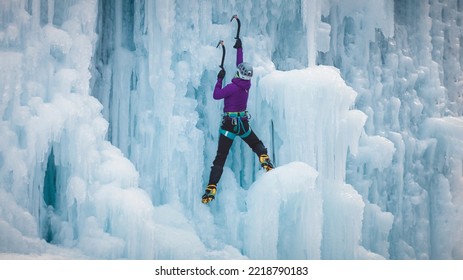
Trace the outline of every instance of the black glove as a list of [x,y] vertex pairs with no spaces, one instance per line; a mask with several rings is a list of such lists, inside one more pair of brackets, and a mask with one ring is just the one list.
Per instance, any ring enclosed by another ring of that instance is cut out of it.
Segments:
[[240,39],[241,38],[237,38],[234,46],[233,47],[233,48],[238,49],[238,48],[242,48],[242,43]]
[[222,71],[221,69],[217,76],[218,79],[223,79],[225,76],[226,72],[223,68]]

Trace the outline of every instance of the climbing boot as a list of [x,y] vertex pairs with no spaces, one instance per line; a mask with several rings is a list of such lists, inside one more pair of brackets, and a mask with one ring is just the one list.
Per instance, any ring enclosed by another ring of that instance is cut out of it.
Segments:
[[267,172],[273,169],[274,168],[273,165],[270,160],[269,156],[267,154],[263,154],[259,156],[259,160],[261,164],[261,165]]
[[206,189],[205,192],[205,193],[202,197],[202,202],[203,204],[207,204],[211,201],[215,199],[216,191],[216,185],[214,184],[209,184]]

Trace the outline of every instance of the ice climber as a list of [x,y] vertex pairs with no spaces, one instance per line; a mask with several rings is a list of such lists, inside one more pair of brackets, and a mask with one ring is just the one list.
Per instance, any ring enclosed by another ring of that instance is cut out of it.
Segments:
[[237,51],[236,58],[237,72],[231,82],[222,88],[222,83],[225,76],[225,70],[222,68],[218,74],[217,80],[213,94],[213,98],[216,100],[224,99],[224,112],[221,125],[217,152],[210,174],[208,185],[202,198],[202,203],[206,204],[214,199],[217,191],[217,185],[223,172],[223,168],[234,139],[237,136],[241,137],[257,155],[262,167],[267,171],[271,170],[273,166],[267,153],[267,149],[262,142],[252,130],[249,124],[249,115],[246,110],[250,87],[251,87],[251,79],[253,75],[253,67],[248,63],[243,61],[242,41],[237,37],[234,47]]

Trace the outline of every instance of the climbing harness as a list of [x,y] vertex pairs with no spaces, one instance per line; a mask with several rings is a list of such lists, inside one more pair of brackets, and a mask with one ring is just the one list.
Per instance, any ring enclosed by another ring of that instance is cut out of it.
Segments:
[[[247,132],[243,122],[243,119],[248,120],[252,117],[251,116],[248,112],[249,111],[243,111],[241,112],[227,112],[223,114],[223,118],[226,119],[231,119],[231,122],[234,127],[232,132],[226,130],[221,127],[219,130],[220,133],[226,137],[232,140],[237,136],[239,136],[243,139],[250,135],[251,131],[251,130],[250,126]],[[243,131],[243,133],[240,132]]]
[[251,115],[247,112],[249,111],[243,111],[241,112],[225,112],[223,115],[223,117],[228,117],[232,119],[239,118],[245,118],[250,119],[251,117]]

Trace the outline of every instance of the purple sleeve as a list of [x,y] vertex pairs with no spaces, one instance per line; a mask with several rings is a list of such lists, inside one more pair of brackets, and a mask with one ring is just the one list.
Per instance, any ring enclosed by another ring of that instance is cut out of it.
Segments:
[[216,100],[222,99],[226,97],[232,93],[233,92],[232,85],[234,84],[229,84],[223,88],[222,87],[222,79],[218,79],[213,93],[213,98]]
[[236,64],[237,67],[240,63],[244,62],[243,61],[243,52],[242,48],[237,48]]

